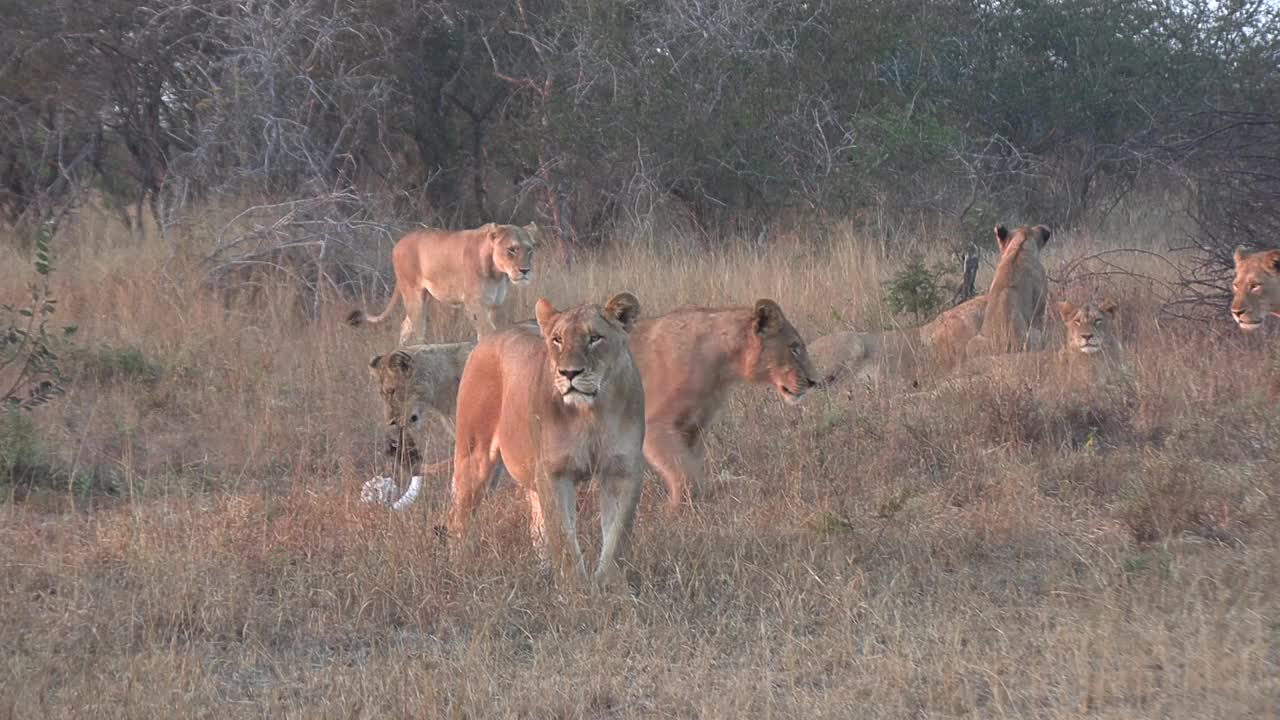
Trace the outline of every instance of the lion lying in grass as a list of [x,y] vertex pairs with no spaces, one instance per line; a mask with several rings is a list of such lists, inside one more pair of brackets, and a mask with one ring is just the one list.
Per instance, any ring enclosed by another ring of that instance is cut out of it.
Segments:
[[962,361],[968,341],[977,334],[983,320],[987,299],[985,295],[971,299],[944,312],[924,326],[894,331],[870,332],[841,331],[820,337],[807,346],[820,384],[829,388],[852,382],[867,385],[893,380],[913,382],[921,375],[936,369],[949,369]]
[[1016,374],[1019,378],[1036,379],[1065,386],[1094,385],[1106,381],[1123,366],[1124,355],[1116,324],[1117,304],[1109,299],[1077,306],[1067,301],[1057,303],[1056,308],[1066,330],[1066,340],[1060,349],[979,357],[966,361],[956,373],[961,376]]

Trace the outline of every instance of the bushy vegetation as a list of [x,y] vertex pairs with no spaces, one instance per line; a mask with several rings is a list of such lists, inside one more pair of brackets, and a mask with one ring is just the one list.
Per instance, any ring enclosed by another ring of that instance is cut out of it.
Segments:
[[258,198],[269,221],[228,229],[210,251],[264,263],[303,253],[321,285],[349,243],[374,242],[403,223],[428,219],[459,227],[516,215],[535,216],[574,248],[598,242],[621,222],[647,222],[653,213],[691,218],[710,238],[737,229],[749,235],[798,210],[839,217],[929,215],[951,223],[978,199],[1005,216],[1032,217],[1068,228],[1104,214],[1135,187],[1166,186],[1180,178],[1204,188],[1222,173],[1272,167],[1271,153],[1238,152],[1244,147],[1264,148],[1280,101],[1280,9],[1264,2],[1043,0],[963,2],[793,2],[789,0],[669,0],[616,3],[591,0],[435,0],[431,2],[106,0],[70,11],[63,4],[4,1],[0,78],[0,205],[8,219],[39,220],[90,185],[130,224],[151,212],[162,229],[174,227],[202,200]]

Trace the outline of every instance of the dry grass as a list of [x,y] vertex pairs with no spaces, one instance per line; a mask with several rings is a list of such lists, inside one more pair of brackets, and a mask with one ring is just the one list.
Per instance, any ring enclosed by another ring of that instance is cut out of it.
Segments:
[[[660,482],[648,482],[633,555],[636,597],[595,597],[561,589],[538,572],[524,531],[523,504],[509,486],[490,495],[475,526],[477,540],[461,560],[450,560],[433,534],[447,497],[438,483],[412,511],[400,517],[357,505],[357,486],[384,465],[366,358],[391,346],[396,327],[355,330],[342,326],[340,303],[322,321],[300,325],[287,287],[237,306],[202,290],[195,269],[89,223],[64,240],[93,250],[62,251],[57,278],[63,320],[81,325],[69,396],[35,416],[37,454],[48,465],[0,506],[0,717],[812,717],[1271,718],[1280,713],[1280,417],[1255,389],[1275,350],[1229,331],[1155,322],[1147,292],[1103,286],[1119,297],[1133,370],[1121,383],[1081,395],[999,382],[914,399],[893,388],[812,398],[797,412],[760,389],[740,389],[709,439],[712,498],[676,519],[660,514]],[[799,240],[759,253],[688,256],[625,251],[582,261],[571,280],[551,266],[516,300],[527,315],[537,292],[565,305],[631,289],[652,314],[683,304],[745,304],[760,296],[776,297],[808,338],[847,322],[870,328],[885,323],[881,283],[894,266],[846,232],[824,248],[805,251]],[[459,313],[433,310],[428,332],[439,341],[468,334]],[[0,256],[0,295],[21,293],[24,264],[12,253]],[[1067,236],[1050,245],[1050,270],[1075,246],[1101,241]]]

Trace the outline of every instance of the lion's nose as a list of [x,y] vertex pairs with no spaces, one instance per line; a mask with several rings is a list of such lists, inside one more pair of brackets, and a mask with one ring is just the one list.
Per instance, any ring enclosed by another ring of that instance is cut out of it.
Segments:
[[522,275],[528,276],[531,272],[531,267],[527,267],[525,268],[520,268],[520,271]]
[[1090,341],[1093,336],[1093,334],[1089,333],[1088,334],[1082,333],[1080,337],[1085,341]]
[[1233,307],[1231,310],[1234,316],[1238,318],[1243,316],[1246,311],[1242,308],[1238,309]]
[[562,368],[558,370],[559,374],[567,380],[571,381],[582,373],[582,369],[578,368]]

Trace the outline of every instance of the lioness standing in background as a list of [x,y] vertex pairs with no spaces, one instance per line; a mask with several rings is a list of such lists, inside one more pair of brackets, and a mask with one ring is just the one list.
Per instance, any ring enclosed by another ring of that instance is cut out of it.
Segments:
[[527,284],[532,278],[533,251],[537,244],[538,228],[533,222],[523,227],[490,223],[476,229],[459,231],[423,230],[410,233],[401,238],[393,249],[392,258],[396,281],[392,296],[382,314],[371,317],[363,310],[355,310],[347,317],[350,325],[375,324],[385,321],[399,300],[404,302],[406,314],[399,336],[400,345],[410,345],[427,296],[446,304],[465,307],[478,338],[498,329],[498,311],[506,300],[510,286]]

